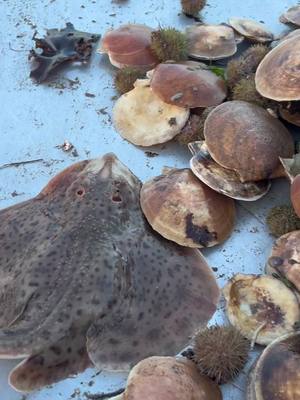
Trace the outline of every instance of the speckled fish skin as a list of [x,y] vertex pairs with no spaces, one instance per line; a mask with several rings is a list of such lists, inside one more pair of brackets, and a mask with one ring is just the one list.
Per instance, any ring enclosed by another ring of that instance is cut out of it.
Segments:
[[139,204],[140,181],[112,154],[108,154],[99,159],[77,163],[55,176],[38,196],[30,200],[0,211],[0,358],[17,358],[21,356],[29,357],[13,370],[10,376],[10,382],[17,390],[30,391],[59,380],[85,369],[91,362],[103,369],[127,369],[138,361],[153,354],[172,355],[181,350],[200,323],[205,325],[215,311],[219,296],[219,290],[212,272],[198,251],[179,247],[171,243],[154,233],[143,217]]

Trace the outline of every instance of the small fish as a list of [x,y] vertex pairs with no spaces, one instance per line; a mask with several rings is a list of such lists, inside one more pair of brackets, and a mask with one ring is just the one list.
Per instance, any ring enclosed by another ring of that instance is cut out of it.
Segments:
[[179,247],[156,234],[147,223],[142,213],[139,201],[141,183],[112,153],[101,158],[77,163],[66,169],[52,179],[39,195],[32,199],[0,211],[0,358],[14,358],[27,357],[10,374],[10,384],[20,391],[31,391],[60,380],[79,372],[92,365],[102,369],[128,370],[131,366],[146,357],[157,354],[164,355],[174,355],[184,347],[188,339],[201,324],[206,324],[215,311],[219,296],[219,290],[212,272],[202,255],[196,250]]

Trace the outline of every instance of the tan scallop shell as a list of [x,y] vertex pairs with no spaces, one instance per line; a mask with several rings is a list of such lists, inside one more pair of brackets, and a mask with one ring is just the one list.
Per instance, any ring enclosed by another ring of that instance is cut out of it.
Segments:
[[226,300],[226,313],[231,323],[238,328],[245,337],[258,343],[265,345],[270,343],[277,338],[289,332],[293,332],[300,317],[300,312],[298,300],[294,293],[279,280],[267,275],[249,275],[237,274],[226,285],[223,290],[224,296]]
[[295,400],[300,399],[300,331],[280,337],[274,341],[263,351],[252,370],[250,376],[247,395],[247,400]]
[[288,9],[285,13],[281,15],[280,20],[281,22],[286,23],[291,23],[295,25],[300,26],[300,5],[296,5]]
[[199,179],[212,189],[220,193],[237,200],[250,201],[255,201],[264,196],[269,190],[272,184],[268,180],[253,182],[241,182],[239,177],[235,171],[227,169],[216,163],[209,154],[207,147],[204,141],[202,142],[193,142],[188,145],[193,156],[190,162],[190,168],[197,177]]
[[197,179],[189,169],[171,169],[166,173],[154,178],[144,184],[141,190],[141,207],[148,221],[152,227],[164,237],[177,243],[183,246],[199,248],[204,247],[210,247],[222,242],[230,235],[234,227],[235,215],[235,208],[234,201],[212,190]]
[[299,66],[300,62],[300,42],[298,34],[284,40],[268,53],[257,68],[255,79],[256,87],[257,91],[263,96],[278,101],[293,101],[300,100],[300,70]]
[[151,85],[152,90],[166,103],[189,108],[206,107],[218,105],[226,98],[227,92],[225,81],[212,72],[206,69],[198,62],[190,61],[186,63],[169,63],[159,64],[154,70],[152,74]]
[[234,32],[231,27],[223,25],[193,25],[186,28],[186,32],[189,49],[189,56],[197,59],[208,60],[216,60],[225,58],[231,56],[236,53],[237,49],[236,41]]
[[124,393],[114,400],[209,400],[222,400],[222,395],[220,389],[216,384],[206,377],[201,375],[198,371],[196,365],[191,361],[184,358],[166,357],[150,357],[139,362],[131,371],[128,378],[126,388]]
[[264,43],[269,42],[274,40],[274,35],[268,30],[266,28],[264,24],[251,20],[247,19],[237,18],[230,18],[229,23],[237,32],[246,37],[250,40],[256,42],[260,43]]
[[150,87],[150,81],[147,79],[136,80],[134,89],[126,93],[119,98],[115,104],[113,115],[114,124],[117,130],[123,138],[136,145],[145,146],[150,146],[161,143],[167,142],[173,138],[179,133],[186,123],[189,117],[189,110],[185,108],[179,107],[165,103],[155,94]]
[[217,163],[226,168],[236,171],[242,182],[263,180],[272,176],[273,172],[280,167],[279,157],[292,157],[294,150],[294,144],[292,136],[282,123],[268,112],[262,108],[250,103],[242,101],[229,101],[216,107],[208,116],[205,122],[204,131],[205,141],[211,156]]
[[276,274],[283,277],[292,283],[299,292],[300,295],[300,231],[298,230],[296,231],[290,232],[278,238],[273,246],[272,250],[267,262],[266,268],[266,272],[270,274]]

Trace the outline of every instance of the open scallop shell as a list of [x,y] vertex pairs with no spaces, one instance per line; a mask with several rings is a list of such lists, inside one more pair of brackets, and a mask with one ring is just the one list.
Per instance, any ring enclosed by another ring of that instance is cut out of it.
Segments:
[[264,97],[278,101],[295,101],[300,100],[300,71],[299,67],[300,61],[300,42],[298,34],[284,40],[268,53],[257,68],[255,79],[256,87],[257,91]]
[[197,59],[206,60],[216,60],[229,57],[235,54],[237,50],[236,40],[234,32],[231,27],[223,25],[194,25],[187,27],[186,32],[189,49],[189,56]]
[[286,177],[290,180],[291,184],[290,195],[292,204],[296,213],[300,218],[300,153],[296,153],[292,158],[286,158],[288,159],[280,158],[280,159],[285,171]]
[[266,28],[263,24],[252,20],[239,18],[229,18],[229,25],[242,35],[248,38],[249,40],[260,43],[266,43],[274,40],[274,35],[268,30]]
[[197,179],[189,169],[171,169],[164,174],[154,178],[144,184],[141,190],[141,207],[150,225],[159,233],[166,238],[175,242],[183,246],[199,248],[204,247],[210,247],[222,242],[227,239],[234,227],[235,215],[235,210],[234,201],[212,190]]
[[292,291],[279,280],[273,277],[266,275],[249,275],[237,274],[226,285],[223,290],[224,296],[226,300],[226,312],[230,322],[240,330],[242,334],[250,340],[263,345],[267,345],[277,338],[290,332],[293,332],[300,317],[300,313],[299,304],[297,298]]
[[295,25],[300,26],[300,5],[296,5],[288,9],[285,13],[281,15],[280,20],[281,22],[286,23],[291,23]]
[[264,196],[269,191],[271,184],[269,180],[242,183],[235,171],[224,168],[215,162],[210,155],[207,149],[205,142],[194,142],[189,144],[189,148],[194,156],[192,158],[190,162],[190,166],[194,174],[203,182],[215,191],[237,200],[250,201],[255,201]]
[[136,145],[145,146],[150,146],[161,143],[167,142],[173,138],[179,133],[186,123],[189,117],[189,110],[185,108],[179,107],[165,103],[155,94],[150,87],[150,83],[149,79],[143,79],[135,81],[135,88],[121,96],[116,103],[113,112],[114,125],[123,138]]
[[300,331],[280,337],[274,341],[263,351],[253,368],[250,374],[249,379],[247,395],[247,400],[296,400],[300,398]]
[[166,103],[189,108],[206,107],[218,105],[226,98],[227,93],[225,81],[209,70],[204,67],[198,62],[189,61],[185,63],[169,63],[159,64],[153,71],[150,85],[153,91]]
[[298,292],[300,296],[300,231],[298,230],[296,231],[290,232],[278,238],[273,246],[272,250],[267,262],[266,269],[267,274],[275,274],[284,278],[290,282]]

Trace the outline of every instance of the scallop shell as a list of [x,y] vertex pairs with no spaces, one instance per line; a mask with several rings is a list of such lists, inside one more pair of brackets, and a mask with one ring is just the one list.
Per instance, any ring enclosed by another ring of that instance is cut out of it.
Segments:
[[300,332],[286,335],[275,340],[264,350],[253,369],[249,378],[247,400],[273,400],[277,399],[284,400],[296,400],[300,398]]

